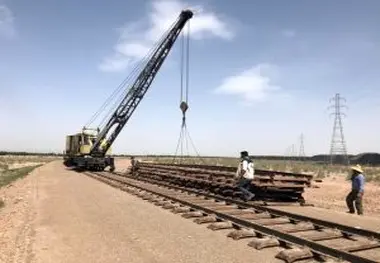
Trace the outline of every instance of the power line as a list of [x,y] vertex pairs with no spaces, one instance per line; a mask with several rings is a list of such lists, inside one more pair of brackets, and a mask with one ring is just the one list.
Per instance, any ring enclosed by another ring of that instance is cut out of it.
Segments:
[[328,108],[334,110],[330,115],[334,116],[334,122],[332,135],[330,149],[330,164],[339,163],[349,164],[349,159],[347,153],[347,149],[343,131],[342,117],[347,116],[341,110],[348,107],[341,102],[346,102],[345,98],[344,98],[337,92],[334,97],[330,99],[330,103],[334,103]]
[[296,153],[296,144],[292,144],[291,149],[291,157],[294,158],[295,158],[297,154]]
[[302,132],[296,141],[296,142],[287,147],[284,155],[285,159],[302,160],[304,160],[304,157],[306,157],[304,143],[304,136]]

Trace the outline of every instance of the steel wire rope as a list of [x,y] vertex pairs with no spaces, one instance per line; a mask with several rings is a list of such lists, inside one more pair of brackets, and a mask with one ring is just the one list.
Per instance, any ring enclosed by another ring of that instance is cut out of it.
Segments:
[[106,100],[93,116],[91,118],[86,125],[87,126],[93,123],[96,119],[101,113],[101,112],[105,110],[105,109],[111,102],[116,96],[117,93],[119,93],[129,80],[133,77],[135,73],[141,66],[142,62],[140,61],[134,68],[130,74],[123,80],[113,92]]
[[[181,37],[180,56],[180,103],[180,107],[181,107],[183,102],[184,102],[183,98],[184,91],[183,93],[184,85],[184,81],[183,83],[184,75],[184,54],[185,44],[184,46],[185,40],[185,35],[183,32]],[[177,143],[176,150],[174,155],[173,162],[175,162],[177,155],[179,149],[180,149],[181,157],[183,156],[183,138],[185,119],[185,113],[183,109],[181,108],[182,111],[183,115],[180,133]],[[181,163],[181,159],[178,160],[180,160],[179,162]]]
[[188,138],[186,135],[185,139],[186,153],[186,154],[189,158],[190,154],[188,142]]
[[[106,100],[103,104],[95,113],[86,124],[85,126],[88,126],[94,122],[99,115],[111,101],[116,95],[116,94],[120,92],[120,91],[124,85],[123,85],[129,77],[131,74],[125,78],[113,92]],[[119,36],[116,45],[120,44],[121,38],[125,31]],[[133,72],[137,67],[137,66],[131,71]]]
[[185,101],[184,98],[184,74],[185,68],[184,70],[185,65],[184,60],[185,62],[185,54],[184,56],[185,50],[185,32],[183,32],[181,36],[180,55],[180,98],[179,102],[180,104]]
[[[136,78],[138,74],[146,63],[148,57],[150,57],[152,53],[156,48],[152,48],[144,58],[139,61],[139,62],[125,81],[121,84],[120,83],[121,88],[124,88],[130,82],[132,78]],[[117,107],[121,104],[122,101],[130,90],[131,89],[124,89],[123,91],[111,107],[108,112],[103,118],[100,123],[99,126],[103,126],[103,125],[107,119],[108,120]]]
[[[180,135],[178,139],[175,153],[174,157],[172,161],[174,163],[176,159],[178,150],[182,139],[183,130],[181,127],[180,134]],[[181,163],[181,160],[180,161]]]
[[[109,119],[111,115],[115,112],[115,110],[121,102],[128,92],[130,90],[124,90],[115,101],[107,113],[100,122],[99,124],[100,128],[105,122],[105,121]],[[130,80],[136,76],[136,72],[142,68],[143,62],[145,60],[141,60],[136,66],[128,77],[128,78],[123,81],[120,85],[120,90],[121,90],[128,84]]]
[[181,164],[181,159],[183,159],[183,149],[185,143],[185,150],[190,157],[189,144],[189,140],[198,158],[204,163],[204,161],[201,157],[193,141],[187,128],[186,119],[186,111],[188,107],[189,91],[189,76],[190,72],[189,68],[190,48],[190,22],[188,26],[187,36],[185,38],[185,34],[182,35],[181,50],[181,56],[180,79],[181,83],[180,88],[180,107],[183,113],[182,120],[181,129],[179,138],[177,142],[176,150],[174,156],[173,161],[174,163],[177,157],[178,151],[180,149],[181,158],[179,158]]
[[186,103],[188,103],[189,85],[189,61],[190,43],[190,23],[186,26],[188,26],[188,32],[186,44],[187,44],[186,49],[186,76],[185,74],[186,80]]
[[[122,83],[118,86],[117,90],[112,94],[114,98],[115,97],[117,93],[118,93],[129,83],[131,79],[136,77],[138,75],[137,73],[141,72],[143,66],[147,65],[148,59],[152,57],[152,56],[158,49],[161,45],[160,45],[167,36],[172,29],[173,25],[178,21],[174,21],[170,27],[161,37],[142,59],[137,64],[127,78],[124,79]],[[120,104],[130,90],[131,89],[125,89],[123,93],[121,93],[109,110],[108,112],[103,118],[100,122],[98,126],[101,127],[104,125],[105,121],[109,119],[112,114],[115,110]],[[100,115],[98,113],[95,119]],[[104,110],[104,106],[102,110]],[[108,105],[110,102],[109,100]]]
[[196,148],[194,143],[191,137],[189,132],[188,131],[186,127],[186,129],[188,137],[190,140],[190,142],[192,146],[193,147],[196,154],[200,161],[204,164],[205,164],[204,160],[203,160],[198,151],[197,148]]
[[[165,31],[166,35],[165,33],[154,46],[148,52],[140,61],[134,68],[130,74],[125,78],[113,92],[106,100],[103,104],[97,111],[90,119],[86,124],[85,127],[91,125],[101,113],[111,102],[122,89],[130,80],[130,79],[136,75],[137,70],[141,69],[144,64],[146,64],[147,58],[151,56],[153,52],[157,49],[159,41],[160,42],[162,42],[163,38],[169,33]],[[109,118],[110,114],[116,107],[121,100],[122,99],[119,99],[124,97],[126,92],[123,92],[113,106],[106,115],[100,123],[104,123],[105,119]],[[117,42],[118,43],[119,43],[121,38],[120,36]],[[174,22],[171,27],[172,28],[173,26],[176,22]]]

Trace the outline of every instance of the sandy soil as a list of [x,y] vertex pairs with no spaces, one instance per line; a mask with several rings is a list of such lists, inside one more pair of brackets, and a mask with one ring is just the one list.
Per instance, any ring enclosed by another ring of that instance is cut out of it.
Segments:
[[4,200],[5,206],[0,209],[0,262],[31,262],[33,256],[32,247],[35,235],[33,224],[36,215],[35,202],[38,197],[37,179],[37,175],[45,171],[47,167],[40,167],[35,170],[28,176],[22,180],[18,180],[6,187],[0,188],[0,199]]
[[[304,196],[308,203],[309,202],[313,204],[318,207],[329,209],[336,211],[340,211],[344,212],[348,210],[346,206],[345,199],[347,195],[351,189],[351,181],[347,181],[344,176],[334,176],[323,179],[323,183],[314,183],[320,188],[306,188]],[[380,195],[380,185],[370,182],[365,184],[365,192],[363,198],[363,202],[364,214],[372,216],[380,216],[380,199],[378,198]]]
[[84,175],[66,170],[59,161],[50,163],[38,169],[24,179],[16,182],[10,187],[0,189],[0,195],[6,201],[6,206],[0,210],[0,262],[130,262],[229,262],[252,262],[253,257],[257,262],[281,262],[273,257],[279,248],[257,251],[247,246],[247,241],[234,241],[226,237],[225,232],[207,230],[204,225],[198,225],[189,220],[97,181]]
[[353,227],[365,229],[377,232],[380,232],[380,219],[379,217],[364,215],[366,216],[361,216],[352,214],[348,214],[344,212],[335,211],[317,207],[311,207],[289,206],[285,206],[283,207],[275,207],[278,209],[294,213],[324,220],[341,224],[347,225]]
[[130,165],[130,159],[122,158],[115,158],[115,163],[116,171],[121,172],[126,172],[128,169]]

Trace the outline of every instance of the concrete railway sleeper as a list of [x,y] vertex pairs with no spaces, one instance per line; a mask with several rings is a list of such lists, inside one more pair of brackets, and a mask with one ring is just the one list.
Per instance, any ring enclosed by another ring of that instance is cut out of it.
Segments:
[[[186,218],[193,218],[197,224],[209,224],[208,228],[213,230],[228,229],[232,230],[227,236],[235,240],[249,239],[248,245],[257,249],[280,246],[285,248],[275,256],[287,262],[310,259],[323,262],[333,262],[343,260],[349,262],[380,262],[380,258],[375,258],[372,250],[380,247],[380,241],[346,232],[338,231],[332,228],[316,228],[314,224],[306,221],[297,221],[285,216],[277,216],[266,211],[244,207],[236,203],[227,202],[159,185],[107,173],[85,173],[90,176],[112,186],[136,195],[154,204],[170,210],[174,213],[179,213]],[[363,251],[368,252],[363,256]]]
[[[174,185],[170,182],[168,182],[149,177],[143,177],[137,178],[139,180],[164,186],[168,187],[182,191],[186,191],[195,194],[204,196],[208,198],[211,198],[226,202],[233,203],[240,206],[240,207],[251,208],[264,212],[268,213],[276,217],[284,216],[290,218],[295,222],[309,222],[313,224],[314,228],[321,229],[325,228],[329,228],[336,229],[344,233],[348,233],[352,234],[366,237],[370,239],[376,239],[380,240],[380,233],[371,231],[364,229],[356,228],[341,224],[324,220],[314,218],[302,215],[291,213],[274,208],[264,206],[268,203],[257,202],[243,202],[238,199],[235,199],[216,194],[211,193],[202,189],[201,190],[191,187],[186,187]],[[115,173],[116,174],[123,177],[127,177],[125,174]],[[271,207],[274,203],[269,203]],[[129,176],[129,178],[134,178],[136,177]],[[274,205],[278,205],[275,202]]]

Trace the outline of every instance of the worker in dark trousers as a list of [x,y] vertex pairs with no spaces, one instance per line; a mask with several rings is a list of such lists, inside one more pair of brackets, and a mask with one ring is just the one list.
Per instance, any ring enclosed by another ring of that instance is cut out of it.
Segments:
[[362,202],[364,191],[364,184],[365,182],[364,173],[360,165],[356,165],[356,166],[351,167],[352,173],[351,178],[352,184],[352,188],[351,192],[347,195],[346,200],[347,206],[349,210],[348,213],[350,213],[354,214],[355,212],[354,204],[355,204],[356,210],[358,215],[363,215],[363,209]]
[[254,167],[253,162],[249,155],[247,151],[243,151],[239,154],[241,159],[236,172],[236,177],[235,177],[238,181],[238,186],[239,190],[243,193],[243,198],[245,201],[249,201],[253,199],[255,195],[250,191],[251,187],[251,183],[254,178]]

